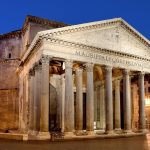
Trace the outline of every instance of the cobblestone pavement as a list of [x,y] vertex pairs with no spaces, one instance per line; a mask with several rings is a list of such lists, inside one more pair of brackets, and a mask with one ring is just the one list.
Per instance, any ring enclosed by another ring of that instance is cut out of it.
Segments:
[[129,138],[111,139],[95,140],[91,140],[73,141],[53,142],[35,141],[26,142],[20,141],[0,140],[0,150],[150,150],[150,135],[146,135],[148,136],[131,137]]

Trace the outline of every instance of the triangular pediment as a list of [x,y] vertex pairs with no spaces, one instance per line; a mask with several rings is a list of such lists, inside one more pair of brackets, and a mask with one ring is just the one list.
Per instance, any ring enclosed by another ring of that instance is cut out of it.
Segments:
[[126,22],[120,18],[115,19],[107,20],[95,22],[76,25],[71,26],[62,28],[49,30],[41,32],[38,34],[36,40],[39,36],[42,40],[42,38],[52,38],[77,44],[80,44],[88,46],[106,49],[118,52],[130,54],[150,59],[150,41],[147,39],[142,35]]
[[96,29],[92,29],[79,32],[72,33],[68,34],[66,34],[55,36],[55,38],[75,43],[83,44],[89,46],[91,46],[99,48],[103,48],[107,49],[118,50],[120,49],[119,36],[118,31],[118,27],[114,26],[110,26],[112,27],[104,27]]

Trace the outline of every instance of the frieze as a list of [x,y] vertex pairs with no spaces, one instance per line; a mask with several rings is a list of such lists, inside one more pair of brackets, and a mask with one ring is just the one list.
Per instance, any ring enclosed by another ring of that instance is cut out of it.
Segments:
[[89,58],[98,60],[111,63],[118,65],[116,64],[120,64],[124,66],[124,65],[128,67],[132,66],[132,67],[136,66],[134,67],[144,68],[142,67],[149,69],[150,69],[150,65],[149,64],[150,62],[144,62],[140,60],[133,60],[135,59],[130,60],[126,60],[123,58],[116,58],[116,56],[105,55],[101,53],[101,54],[94,53],[92,52],[88,52],[76,50],[75,53],[75,55]]

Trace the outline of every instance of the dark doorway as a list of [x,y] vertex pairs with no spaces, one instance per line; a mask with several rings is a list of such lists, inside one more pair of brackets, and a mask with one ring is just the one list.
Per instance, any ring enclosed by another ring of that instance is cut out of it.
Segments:
[[86,130],[86,93],[83,93],[83,130]]
[[11,58],[11,53],[9,53],[8,58]]

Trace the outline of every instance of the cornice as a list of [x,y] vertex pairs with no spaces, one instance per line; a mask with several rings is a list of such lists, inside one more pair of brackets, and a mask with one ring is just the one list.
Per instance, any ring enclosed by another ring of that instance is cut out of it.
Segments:
[[49,30],[47,31],[43,31],[39,33],[39,37],[43,37],[42,38],[50,36],[56,36],[72,33],[79,32],[93,29],[97,29],[102,27],[106,27],[112,25],[119,25],[119,23],[120,23],[118,19],[113,19],[109,21],[108,20],[104,21],[95,22],[82,24],[76,25],[71,26],[58,29]]
[[0,41],[1,39],[12,38],[17,37],[21,37],[22,31],[20,30],[16,30],[18,31],[14,31],[4,34],[0,35]]
[[34,16],[28,15],[25,20],[24,23],[22,30],[23,34],[24,33],[28,26],[28,25],[30,22],[44,25],[49,26],[56,28],[58,28],[67,26],[69,25],[61,22],[59,22],[55,21],[42,18]]
[[4,64],[13,62],[17,63],[20,62],[20,59],[18,58],[14,59],[0,59],[0,64]]
[[129,32],[135,37],[141,41],[142,43],[150,48],[150,41],[146,38],[140,33],[136,30],[130,25],[125,21],[123,19],[120,23],[120,26],[125,29]]
[[41,46],[43,41],[42,40],[38,40],[36,44],[31,48],[33,49],[28,49],[25,53],[25,55],[21,57],[21,62],[19,66],[23,66],[25,62],[29,60],[33,53],[35,53],[36,50]]

